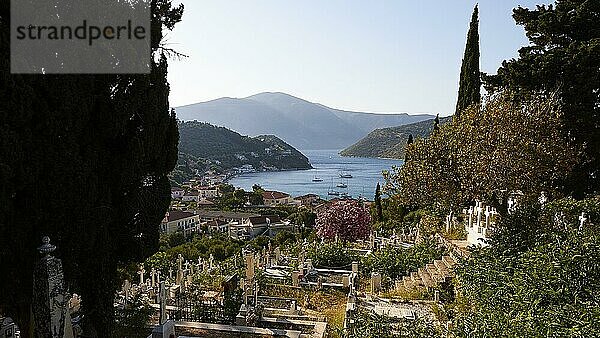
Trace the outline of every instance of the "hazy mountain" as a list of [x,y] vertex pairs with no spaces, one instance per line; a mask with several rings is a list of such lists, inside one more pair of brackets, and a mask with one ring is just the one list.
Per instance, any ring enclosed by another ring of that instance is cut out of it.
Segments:
[[[415,123],[395,127],[378,129],[374,130],[361,140],[349,147],[339,153],[344,156],[365,157],[397,158],[400,159],[404,158],[406,145],[409,135],[412,134],[414,139],[421,138],[429,136],[433,129],[433,118]],[[440,124],[448,123],[452,117],[441,117]]]
[[269,92],[257,94],[246,98],[225,98],[183,106],[176,108],[177,117],[183,121],[197,120],[228,128],[243,134],[252,136],[264,134],[271,134],[276,135],[286,142],[300,149],[340,149],[354,143],[376,128],[396,126],[432,118],[432,115],[423,114],[419,115],[397,114],[379,114],[344,111],[330,108],[320,104],[310,102],[284,93],[274,93]]

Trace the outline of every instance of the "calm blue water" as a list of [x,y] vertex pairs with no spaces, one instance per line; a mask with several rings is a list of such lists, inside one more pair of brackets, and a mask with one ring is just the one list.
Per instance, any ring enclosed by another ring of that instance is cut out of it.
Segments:
[[[341,192],[346,192],[353,197],[365,196],[368,200],[373,200],[376,185],[379,181],[383,185],[384,181],[381,174],[382,170],[389,170],[394,165],[402,165],[402,160],[395,160],[371,158],[360,158],[342,157],[338,154],[339,150],[304,150],[303,154],[308,157],[314,169],[310,170],[274,172],[267,172],[251,173],[238,176],[230,180],[231,185],[251,191],[253,184],[258,184],[267,190],[275,190],[285,192],[294,196],[298,196],[310,193],[318,194],[323,198],[328,199],[335,196],[328,196],[327,192],[331,189]],[[341,171],[351,174],[354,178],[344,179],[339,177]],[[347,189],[335,187],[342,181],[348,185]],[[323,182],[311,182],[315,176],[322,178]]]

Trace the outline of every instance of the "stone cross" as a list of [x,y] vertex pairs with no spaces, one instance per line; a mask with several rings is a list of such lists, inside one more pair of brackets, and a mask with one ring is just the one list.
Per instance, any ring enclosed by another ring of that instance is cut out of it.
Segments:
[[169,267],[169,279],[172,279],[173,277],[173,271],[172,267]]
[[482,213],[482,208],[483,207],[479,206],[480,202],[478,202],[477,213],[477,226],[478,228],[481,227]]
[[155,287],[155,282],[156,272],[155,268],[152,268],[151,271],[151,287]]
[[580,222],[579,231],[582,231],[583,229],[584,223],[589,219],[585,216],[587,215],[583,212],[582,212],[578,219],[579,219]]
[[209,270],[212,270],[213,268],[214,258],[212,254],[210,254],[209,259]]
[[157,282],[157,284],[160,283],[160,276],[161,272],[162,271],[158,270],[156,272],[157,278],[156,276]]
[[167,320],[167,311],[166,307],[167,295],[165,285],[165,281],[161,282],[160,281],[159,297],[160,313],[159,311],[160,318],[160,322],[159,322],[162,326]]
[[486,205],[485,215],[486,219],[485,223],[486,228],[489,228],[490,226],[492,212],[490,208],[487,206]]
[[140,275],[140,280],[139,285],[144,284],[144,275],[146,271],[145,270],[142,265],[142,268],[138,271],[139,277]]
[[474,213],[473,206],[471,206],[469,207],[468,216],[468,227],[471,228],[473,227],[473,215]]
[[178,265],[178,269],[180,270],[182,269],[183,259],[182,255],[180,254],[179,253],[177,260]]
[[189,261],[186,260],[184,266],[185,266],[185,270],[189,270],[189,265],[190,265]]

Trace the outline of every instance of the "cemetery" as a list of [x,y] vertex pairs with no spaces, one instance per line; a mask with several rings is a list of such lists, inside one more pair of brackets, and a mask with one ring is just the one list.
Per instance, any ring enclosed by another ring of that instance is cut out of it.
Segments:
[[[466,234],[462,239],[448,239],[438,233],[425,240],[418,228],[402,231],[400,235],[380,236],[373,230],[366,239],[350,243],[300,240],[290,245],[272,246],[270,242],[260,250],[248,244],[238,253],[222,261],[216,261],[212,254],[206,259],[186,260],[180,253],[176,259],[161,267],[139,266],[134,280],[125,280],[115,295],[114,306],[117,313],[146,313],[145,320],[136,332],[146,332],[145,337],[332,337],[356,334],[362,330],[366,317],[381,324],[374,330],[390,330],[399,334],[413,326],[424,325],[443,334],[452,331],[452,323],[443,311],[449,293],[457,293],[454,267],[475,248],[486,247],[496,224],[497,213],[494,208],[479,202],[457,214],[449,214],[441,225],[447,233],[458,227]],[[52,256],[56,248],[46,236],[38,250],[41,256],[35,268],[35,287],[34,316],[47,325],[35,326],[41,332],[58,331],[58,337],[86,337],[79,323],[81,316],[81,297],[66,289],[60,258]],[[406,253],[425,244],[436,248],[430,260],[419,263],[417,268],[394,275],[391,271],[370,266],[370,261],[387,252]],[[330,246],[348,255],[349,263],[338,266],[325,266],[323,258],[314,254]],[[2,318],[2,338],[17,338],[19,330],[10,318]],[[584,212],[578,218],[582,229],[588,218]]]

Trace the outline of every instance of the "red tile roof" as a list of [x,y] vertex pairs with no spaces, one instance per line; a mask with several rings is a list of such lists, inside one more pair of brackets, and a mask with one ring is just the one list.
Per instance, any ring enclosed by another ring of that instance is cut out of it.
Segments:
[[168,222],[176,221],[182,219],[188,218],[194,216],[194,214],[190,212],[174,210],[168,211],[165,217],[165,221]]
[[267,200],[268,199],[272,200],[273,199],[281,199],[290,197],[290,195],[286,193],[275,191],[264,191],[263,194],[263,199]]

